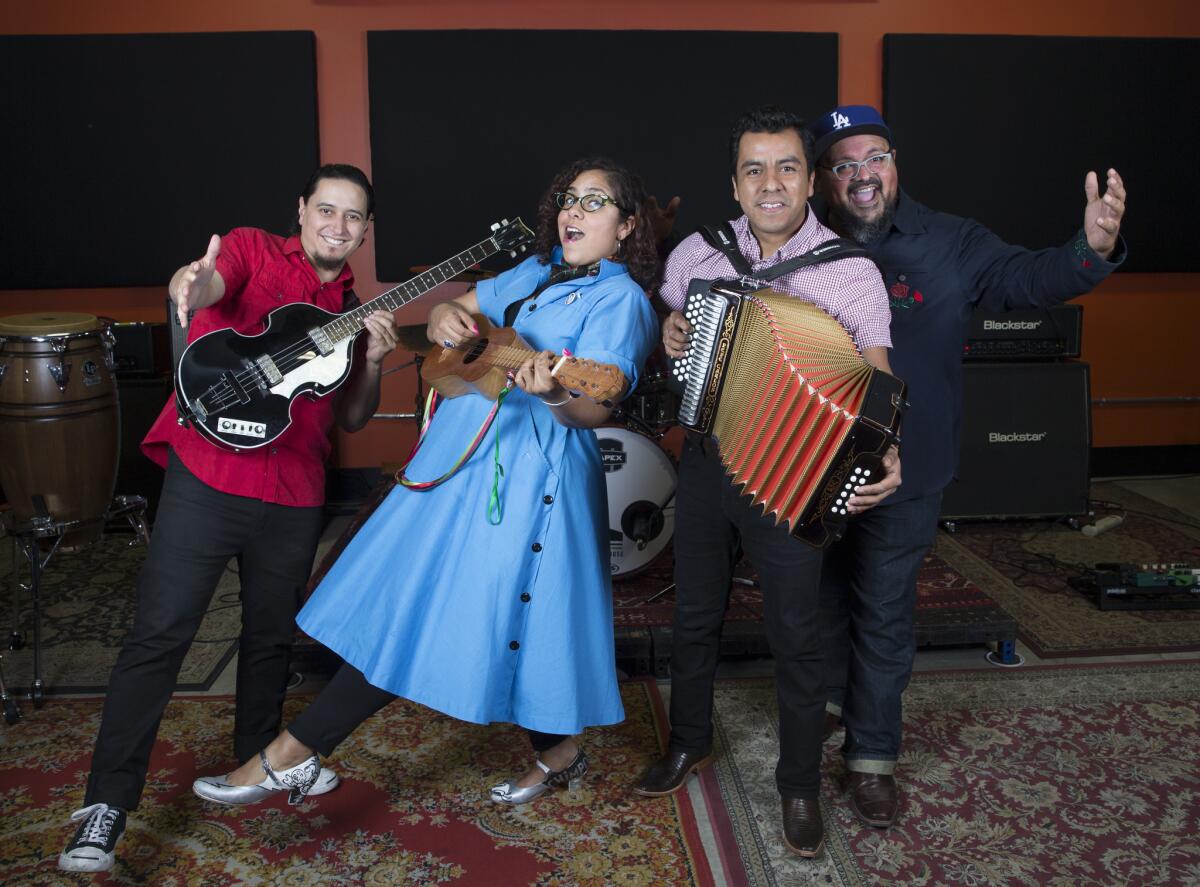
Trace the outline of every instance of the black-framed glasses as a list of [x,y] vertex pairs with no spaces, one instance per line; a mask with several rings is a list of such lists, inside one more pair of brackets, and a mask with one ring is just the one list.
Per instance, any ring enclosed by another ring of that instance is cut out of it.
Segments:
[[609,196],[599,193],[592,193],[586,194],[581,197],[569,192],[555,192],[554,197],[556,205],[561,209],[568,209],[578,203],[582,210],[589,213],[596,212],[608,204],[618,206],[617,202]]
[[890,165],[894,156],[894,149],[867,157],[862,161],[848,160],[829,167],[834,176],[840,180],[849,180],[855,178],[863,168],[869,173],[876,174],[886,170]]

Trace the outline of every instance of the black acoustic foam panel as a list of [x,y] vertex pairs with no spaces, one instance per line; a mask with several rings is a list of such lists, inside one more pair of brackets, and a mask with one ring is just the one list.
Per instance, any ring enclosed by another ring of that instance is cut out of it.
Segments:
[[837,99],[837,35],[781,32],[460,30],[456,31],[384,31],[368,33],[372,165],[379,206],[375,228],[378,278],[389,281],[408,279],[411,266],[436,263],[484,237],[491,222],[520,215],[532,226],[538,199],[556,170],[574,158],[597,153],[611,155],[637,172],[663,204],[675,194],[683,198],[677,229],[685,233],[741,214],[732,197],[727,141],[731,122],[743,109],[774,102],[810,118],[831,108]]
[[4,237],[0,239],[0,288],[45,288],[165,285],[174,269],[203,253],[210,234],[245,224],[282,232],[295,214],[296,199],[318,162],[314,34],[310,32],[234,33],[0,37],[0,116],[6,131],[0,142],[0,167],[6,170],[13,199]]
[[934,208],[978,219],[1008,241],[1034,248],[1061,244],[1082,225],[1084,174],[1094,168],[1103,183],[1106,168],[1117,167],[1129,191],[1129,212],[1121,228],[1131,250],[1124,271],[1161,272],[1200,272],[1200,253],[1190,238],[1197,195],[1196,178],[1186,147],[1200,141],[1200,41],[1196,39],[931,35],[886,35],[884,39],[884,111],[895,137],[902,183],[908,194]]

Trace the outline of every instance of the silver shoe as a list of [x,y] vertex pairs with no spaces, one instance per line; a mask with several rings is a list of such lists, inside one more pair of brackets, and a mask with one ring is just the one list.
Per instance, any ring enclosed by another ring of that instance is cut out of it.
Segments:
[[321,767],[318,756],[314,755],[297,765],[277,772],[269,764],[263,750],[258,756],[266,778],[257,785],[237,786],[229,784],[227,775],[197,778],[193,784],[193,790],[196,795],[206,800],[228,805],[253,804],[261,801],[278,791],[288,790],[288,804],[295,805],[300,804],[308,794],[319,794],[332,790],[340,781],[336,774]]
[[583,777],[589,769],[589,762],[581,749],[569,765],[562,770],[553,771],[538,758],[534,764],[547,775],[543,781],[530,786],[522,787],[517,786],[516,781],[509,781],[493,787],[490,793],[491,800],[496,803],[516,806],[530,802],[553,787],[566,786],[573,797],[577,794],[581,786]]

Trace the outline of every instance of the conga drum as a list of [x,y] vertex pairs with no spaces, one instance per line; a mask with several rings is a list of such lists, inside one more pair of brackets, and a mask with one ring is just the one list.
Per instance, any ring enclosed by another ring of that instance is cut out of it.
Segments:
[[106,320],[82,313],[40,313],[0,317],[0,481],[16,521],[27,521],[35,517],[34,495],[43,496],[50,519],[63,530],[62,547],[78,547],[98,539],[103,529],[103,518],[113,497],[119,454],[119,409],[111,356],[111,338]]

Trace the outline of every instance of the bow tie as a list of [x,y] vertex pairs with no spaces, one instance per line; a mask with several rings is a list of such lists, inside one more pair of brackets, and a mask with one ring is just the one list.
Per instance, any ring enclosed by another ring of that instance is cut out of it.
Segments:
[[600,272],[600,262],[598,261],[591,265],[582,267],[573,267],[565,264],[555,263],[551,265],[550,285],[585,276],[594,276]]

